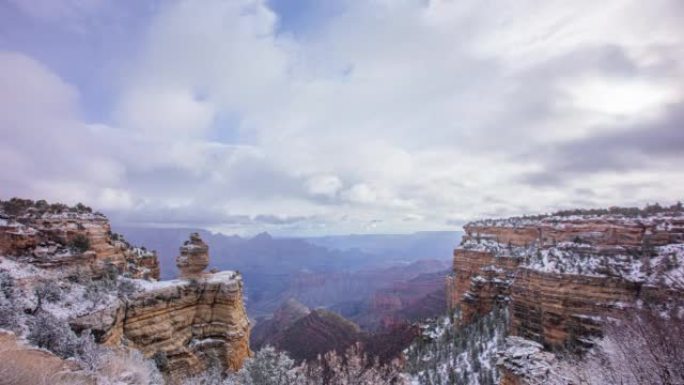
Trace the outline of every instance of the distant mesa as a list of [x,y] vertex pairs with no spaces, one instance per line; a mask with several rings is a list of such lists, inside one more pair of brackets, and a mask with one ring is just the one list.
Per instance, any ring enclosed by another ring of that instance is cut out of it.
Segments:
[[208,245],[202,240],[199,234],[195,232],[190,235],[190,239],[183,244],[180,248],[180,254],[176,259],[177,266],[180,272],[180,278],[188,279],[201,277],[202,273],[209,263]]

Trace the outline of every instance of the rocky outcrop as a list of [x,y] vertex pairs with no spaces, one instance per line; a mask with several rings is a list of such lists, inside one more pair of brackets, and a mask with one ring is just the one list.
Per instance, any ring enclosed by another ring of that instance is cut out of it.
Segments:
[[540,352],[524,356],[533,358],[526,361],[520,357],[504,357],[502,364],[502,385],[530,384],[515,366],[524,361],[527,370],[539,359],[548,358],[543,350],[570,346],[581,349],[591,346],[591,337],[600,336],[605,317],[624,317],[638,301],[666,306],[673,300],[684,297],[684,212],[679,205],[668,208],[648,211],[615,209],[474,222],[465,226],[466,233],[461,244],[454,252],[453,274],[447,278],[447,302],[450,308],[460,310],[460,321],[466,323],[489,312],[498,303],[508,305],[510,313],[509,333],[517,338],[518,345],[533,345]]
[[489,252],[480,250],[470,250],[458,248],[454,251],[453,275],[447,278],[447,303],[451,309],[460,308],[463,322],[469,323],[474,317],[484,315],[490,312],[496,301],[504,301],[510,294],[510,289],[515,273],[520,261],[514,258],[500,258]]
[[192,233],[189,240],[184,243],[184,245],[179,248],[180,254],[176,260],[177,266],[179,270],[181,278],[196,278],[200,276],[209,263],[208,245],[203,241],[198,233]]
[[182,280],[140,283],[142,290],[133,294],[117,308],[102,312],[110,315],[74,321],[83,328],[87,326],[97,331],[102,343],[114,346],[123,344],[138,349],[148,358],[160,354],[167,358],[168,364],[163,370],[173,379],[183,378],[206,369],[212,359],[217,358],[227,370],[237,371],[251,353],[249,349],[249,323],[243,302],[242,279],[236,272],[222,272],[207,275],[196,281]]
[[565,381],[557,375],[553,369],[557,364],[557,357],[552,353],[546,352],[541,344],[519,337],[507,337],[505,349],[499,353],[499,360],[498,365],[501,371],[501,376],[500,385],[513,385],[546,384],[552,385],[561,384],[572,384],[572,382]]
[[145,357],[163,357],[164,364],[161,369],[173,383],[178,380],[201,372],[217,360],[226,370],[237,371],[251,352],[249,348],[250,325],[243,301],[243,278],[236,272],[224,271],[219,273],[194,274],[186,279],[156,282],[137,280],[130,281],[138,287],[133,293],[115,305],[72,321],[74,329],[90,329],[98,338],[99,342],[111,346],[126,346],[140,350]]
[[45,203],[14,199],[10,201],[0,201],[0,255],[14,258],[44,268],[63,271],[71,270],[97,277],[102,276],[110,267],[132,278],[159,279],[159,266],[156,254],[143,248],[132,247],[121,237],[112,233],[108,219],[100,213],[93,213],[91,209],[84,206],[70,207],[58,204],[49,205]]
[[[203,273],[209,261],[208,248],[196,233],[180,249],[179,265],[182,265],[183,279],[158,282],[159,268],[156,253],[130,246],[122,237],[112,233],[107,218],[81,205],[73,208],[58,205],[14,199],[7,202],[0,201],[0,272],[11,288],[12,305],[30,317],[38,311],[49,313],[60,322],[67,322],[76,333],[90,329],[98,342],[110,347],[112,351],[139,351],[147,358],[154,358],[170,384],[178,383],[187,376],[197,374],[216,362],[220,363],[225,370],[237,371],[250,354],[249,343],[250,325],[243,302],[243,283],[241,275],[235,272]],[[42,300],[37,293],[49,287],[51,299]],[[24,329],[32,321],[22,318],[18,330]]]

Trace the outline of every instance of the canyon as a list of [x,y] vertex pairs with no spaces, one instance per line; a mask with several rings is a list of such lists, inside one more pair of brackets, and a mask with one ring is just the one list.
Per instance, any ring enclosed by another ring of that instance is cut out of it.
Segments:
[[[602,340],[611,321],[628,319],[648,307],[662,314],[676,314],[684,305],[684,210],[679,206],[635,209],[579,210],[539,216],[475,221],[465,225],[463,238],[454,251],[450,272],[440,260],[425,260],[390,266],[347,269],[360,254],[353,252],[350,259],[334,262],[341,270],[314,260],[315,250],[327,250],[303,240],[278,240],[262,233],[254,239],[229,238],[242,248],[230,249],[234,260],[275,245],[279,247],[254,260],[242,261],[256,269],[270,260],[281,260],[285,251],[308,250],[311,254],[280,262],[260,278],[267,281],[278,269],[289,278],[256,292],[258,318],[250,321],[244,299],[248,292],[242,272],[215,269],[228,261],[213,257],[212,235],[191,231],[175,243],[176,279],[159,280],[162,265],[156,252],[132,245],[124,236],[113,232],[107,217],[84,206],[68,206],[16,199],[0,203],[0,320],[6,330],[0,333],[0,355],[15,358],[18,375],[31,377],[34,363],[42,363],[49,375],[86,384],[97,383],[98,372],[87,368],[87,360],[66,359],[83,352],[89,338],[108,353],[97,369],[128,384],[149,383],[146,376],[157,370],[168,384],[177,384],[217,367],[226,372],[237,372],[256,349],[269,345],[288,353],[298,364],[313,360],[331,350],[340,353],[357,344],[382,363],[401,357],[409,361],[416,376],[425,376],[424,360],[438,357],[425,348],[432,345],[455,365],[441,367],[462,380],[477,374],[478,383],[497,383],[502,385],[567,384],[568,354],[590,354]],[[67,336],[44,339],[39,324]],[[136,374],[116,369],[130,365]],[[443,343],[428,345],[442,337]],[[320,242],[339,242],[331,238]]]

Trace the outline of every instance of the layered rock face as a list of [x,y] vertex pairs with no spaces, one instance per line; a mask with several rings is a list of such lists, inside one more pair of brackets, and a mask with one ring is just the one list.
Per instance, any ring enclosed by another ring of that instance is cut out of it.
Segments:
[[564,346],[589,347],[591,337],[600,335],[604,316],[623,317],[638,301],[665,306],[674,299],[681,299],[684,295],[684,210],[678,205],[670,208],[647,211],[632,209],[612,209],[599,212],[577,212],[533,217],[478,221],[465,226],[466,233],[460,246],[454,252],[453,274],[447,280],[447,301],[451,309],[460,309],[462,322],[467,322],[490,311],[496,302],[507,303],[510,310],[509,332],[512,336],[500,362],[503,385],[518,385],[550,381],[548,369],[555,357],[544,349]]
[[510,287],[520,260],[513,258],[501,258],[489,252],[481,250],[470,250],[458,248],[454,253],[453,274],[447,278],[447,303],[450,309],[460,308],[463,322],[469,323],[475,316],[480,316],[490,312],[495,302],[505,300],[510,294]]
[[141,248],[133,247],[112,232],[108,219],[100,213],[94,213],[86,206],[74,207],[42,204],[26,200],[13,200],[0,203],[0,254],[9,257],[28,262],[38,267],[59,270],[73,270],[97,277],[103,275],[110,266],[133,278],[159,279],[159,266],[156,254]]
[[[195,234],[180,248],[183,279],[158,282],[159,265],[155,254],[142,248],[131,247],[123,238],[111,233],[107,218],[83,206],[74,208],[14,199],[10,204],[0,201],[0,270],[4,286],[12,287],[12,305],[29,318],[36,312],[46,312],[69,325],[77,334],[90,329],[98,342],[120,351],[139,351],[147,358],[154,358],[170,384],[180,383],[187,376],[197,374],[218,361],[224,369],[236,371],[250,354],[249,345],[250,325],[243,302],[243,283],[241,275],[235,272],[202,273],[209,261],[208,246]],[[53,299],[41,301],[37,296],[38,288],[44,287],[52,282]],[[29,326],[30,322],[22,318],[19,322]],[[5,306],[10,297],[1,297]]]
[[241,367],[243,362],[251,353],[249,349],[249,322],[242,300],[242,279],[237,273],[228,271],[207,275],[196,281],[180,280],[143,283],[138,283],[142,289],[116,308],[110,308],[94,317],[87,317],[75,321],[81,328],[88,327],[95,330],[103,343],[114,346],[123,344],[138,349],[148,358],[161,354],[168,359],[168,366],[162,369],[172,380],[183,378],[200,372],[208,367],[212,360],[217,359],[227,369],[235,371]]
[[243,302],[243,284],[241,276],[237,272],[202,273],[209,261],[208,247],[197,234],[191,234],[190,238],[180,249],[182,254],[177,258],[183,279],[157,282],[137,281],[136,285],[141,289],[116,306],[73,322],[78,328],[95,330],[100,337],[101,342],[110,345],[124,345],[138,349],[147,357],[162,355],[168,363],[163,369],[172,381],[196,374],[204,370],[217,359],[226,370],[237,371],[251,353],[249,346],[250,325]]
[[603,215],[556,215],[540,217],[482,221],[465,225],[466,234],[460,247],[454,251],[454,275],[447,281],[448,299],[451,308],[460,308],[464,322],[490,311],[494,302],[510,302],[511,318],[510,332],[549,346],[560,346],[567,343],[584,343],[586,338],[600,334],[600,318],[618,312],[633,305],[639,299],[664,303],[674,296],[681,296],[684,291],[684,282],[681,274],[684,252],[684,212],[674,209],[635,216],[607,213]]

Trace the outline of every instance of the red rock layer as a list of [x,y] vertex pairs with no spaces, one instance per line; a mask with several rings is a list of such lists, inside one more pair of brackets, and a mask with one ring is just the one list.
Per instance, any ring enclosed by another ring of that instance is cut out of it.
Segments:
[[460,308],[463,322],[468,323],[475,317],[489,313],[496,301],[504,300],[510,295],[510,286],[519,263],[518,259],[497,257],[488,252],[458,249],[454,251],[453,276],[447,279],[447,299],[450,309]]

